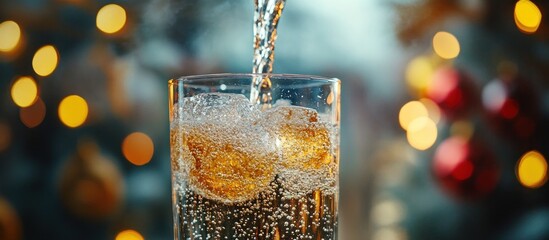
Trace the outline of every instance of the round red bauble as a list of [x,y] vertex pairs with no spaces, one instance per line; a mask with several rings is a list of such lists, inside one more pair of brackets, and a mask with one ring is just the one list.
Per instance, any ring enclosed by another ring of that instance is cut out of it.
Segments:
[[469,75],[462,71],[449,66],[445,66],[437,70],[432,77],[432,82],[427,89],[427,97],[434,101],[440,108],[446,118],[453,120],[465,117],[477,107],[479,102],[478,97],[478,90]]
[[484,196],[492,191],[498,182],[500,173],[499,166],[492,152],[480,142],[473,142],[461,137],[451,137],[440,144],[436,150],[433,161],[432,170],[436,180],[445,192],[459,199],[474,199]]
[[530,144],[538,126],[540,115],[540,108],[538,95],[534,89],[524,78],[505,76],[493,80],[484,87],[482,93],[482,102],[487,115],[488,123],[494,129],[497,134],[508,137],[509,139],[521,144]]

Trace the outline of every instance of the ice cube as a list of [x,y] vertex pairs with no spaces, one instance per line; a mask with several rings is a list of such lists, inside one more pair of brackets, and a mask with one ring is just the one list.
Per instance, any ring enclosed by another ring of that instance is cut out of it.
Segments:
[[319,122],[319,117],[317,112],[313,109],[294,106],[280,106],[268,110],[264,113],[264,117],[260,120],[260,125],[277,136],[282,156],[282,166],[286,168],[299,169],[319,169],[333,161],[333,158],[330,127],[327,123]]
[[184,159],[187,163],[189,186],[204,197],[226,203],[233,203],[253,199],[261,192],[267,189],[275,174],[274,167],[278,158],[275,146],[275,140],[272,136],[258,126],[227,122],[219,123],[207,121],[203,122],[196,122],[184,125],[183,142]]
[[202,93],[194,96],[185,98],[182,107],[182,117],[184,121],[196,121],[237,122],[245,120],[246,121],[251,121],[259,117],[260,111],[257,106],[252,105],[248,99],[243,95],[239,94],[217,93]]
[[329,123],[320,121],[318,114],[314,109],[294,106],[280,106],[268,110],[264,112],[263,117],[258,123],[276,136],[281,158],[278,167],[277,172],[279,176],[287,197],[293,197],[301,195],[316,189],[327,187],[333,187],[336,181],[337,165],[334,152],[333,139],[335,132]]

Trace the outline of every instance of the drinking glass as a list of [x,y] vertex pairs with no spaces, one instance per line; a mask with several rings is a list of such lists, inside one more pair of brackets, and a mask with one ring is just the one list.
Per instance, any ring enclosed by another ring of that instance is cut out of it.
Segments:
[[[340,80],[316,76],[281,74],[212,74],[182,77],[169,81],[169,103],[172,193],[175,239],[337,239],[338,219],[339,132],[340,116]],[[270,80],[270,103],[253,103],[249,99],[253,80],[258,78]]]

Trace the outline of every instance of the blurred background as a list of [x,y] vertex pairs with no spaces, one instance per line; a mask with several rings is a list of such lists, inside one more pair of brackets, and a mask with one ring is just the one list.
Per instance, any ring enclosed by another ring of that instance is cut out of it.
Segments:
[[[340,234],[342,239],[404,240],[423,239],[549,239],[549,190],[546,183],[549,148],[549,41],[548,1],[462,0],[288,0],[279,24],[274,72],[322,75],[342,79],[342,101],[340,187]],[[172,239],[167,80],[182,75],[228,72],[250,72],[252,65],[252,24],[254,4],[252,0],[112,0],[1,0],[0,10],[0,239]]]

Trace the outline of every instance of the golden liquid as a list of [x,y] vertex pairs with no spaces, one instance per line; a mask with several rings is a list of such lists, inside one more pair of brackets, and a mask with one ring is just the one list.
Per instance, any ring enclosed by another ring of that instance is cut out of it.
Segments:
[[252,123],[223,121],[217,122],[210,120],[192,121],[174,121],[171,126],[172,174],[175,230],[177,239],[337,239],[337,197],[338,157],[335,136],[335,128],[320,120],[317,112],[312,109],[298,107],[283,106],[270,109],[263,113],[262,118]]
[[282,187],[277,181],[273,181],[269,190],[262,193],[255,199],[238,203],[224,203],[208,199],[188,189],[180,189],[174,192],[174,197],[177,203],[177,211],[176,222],[180,229],[178,239],[320,239],[328,240],[337,239],[337,193],[324,194],[321,190],[317,190],[303,196],[286,199],[282,197]]

